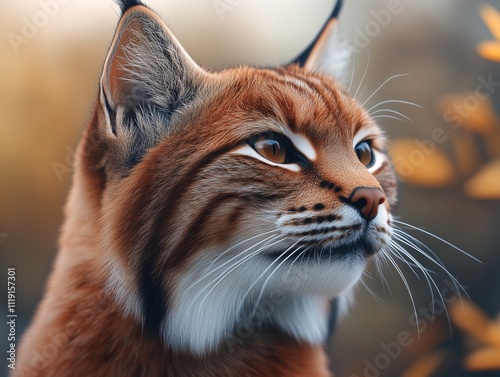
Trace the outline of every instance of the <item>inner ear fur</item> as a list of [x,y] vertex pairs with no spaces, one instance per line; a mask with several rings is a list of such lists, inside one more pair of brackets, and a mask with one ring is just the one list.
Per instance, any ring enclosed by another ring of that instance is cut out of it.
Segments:
[[203,76],[207,74],[191,58],[172,34],[165,24],[154,12],[142,5],[138,5],[126,10],[119,23],[112,44],[105,62],[101,79],[101,89],[102,103],[107,111],[116,111],[120,106],[127,110],[142,106],[150,106],[158,108],[163,111],[174,111],[177,104],[181,103],[184,97],[195,90]]

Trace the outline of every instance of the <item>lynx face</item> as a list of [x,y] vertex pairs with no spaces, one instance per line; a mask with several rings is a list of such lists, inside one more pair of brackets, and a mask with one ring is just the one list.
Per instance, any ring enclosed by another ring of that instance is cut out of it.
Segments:
[[101,241],[108,279],[108,288],[123,307],[124,314],[134,316],[151,332],[161,334],[167,347],[201,353],[216,349],[238,326],[271,302],[274,308],[262,316],[260,325],[276,327],[302,341],[318,343],[325,339],[328,326],[329,299],[342,299],[358,280],[372,256],[386,247],[392,235],[390,207],[395,203],[396,189],[395,179],[380,130],[364,109],[331,78],[314,71],[313,67],[301,68],[295,65],[276,69],[239,68],[216,73],[205,72],[192,61],[156,14],[142,6],[133,6],[123,15],[104,68],[99,106],[95,116],[95,125],[86,135],[82,164],[96,175],[96,185],[103,187],[102,202]]

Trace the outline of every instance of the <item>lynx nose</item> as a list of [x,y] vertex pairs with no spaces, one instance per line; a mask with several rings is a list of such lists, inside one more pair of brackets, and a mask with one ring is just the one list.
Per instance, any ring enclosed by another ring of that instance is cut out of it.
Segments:
[[370,221],[377,216],[378,212],[378,206],[383,203],[384,203],[386,199],[384,193],[379,188],[375,188],[357,187],[353,192],[349,200],[351,205],[358,209],[361,215],[365,220]]

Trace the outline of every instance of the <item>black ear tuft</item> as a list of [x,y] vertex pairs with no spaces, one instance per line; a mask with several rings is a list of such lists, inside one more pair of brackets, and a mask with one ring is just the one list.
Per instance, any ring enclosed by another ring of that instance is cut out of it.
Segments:
[[145,6],[140,0],[116,0],[116,2],[120,7],[123,13],[130,8],[136,6],[140,5]]
[[336,20],[342,8],[343,0],[338,0],[331,13],[329,17],[315,38],[305,50],[291,62],[297,64],[302,67],[313,53],[313,51],[317,45],[321,42],[322,37],[323,37],[326,30],[333,20]]

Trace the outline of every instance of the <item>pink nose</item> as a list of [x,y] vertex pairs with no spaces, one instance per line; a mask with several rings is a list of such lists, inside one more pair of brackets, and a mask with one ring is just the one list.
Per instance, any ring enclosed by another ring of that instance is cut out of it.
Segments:
[[383,203],[384,203],[386,199],[384,193],[379,188],[375,188],[357,187],[353,192],[349,200],[352,205],[359,210],[360,214],[365,220],[370,221],[376,217],[378,213],[378,206]]

